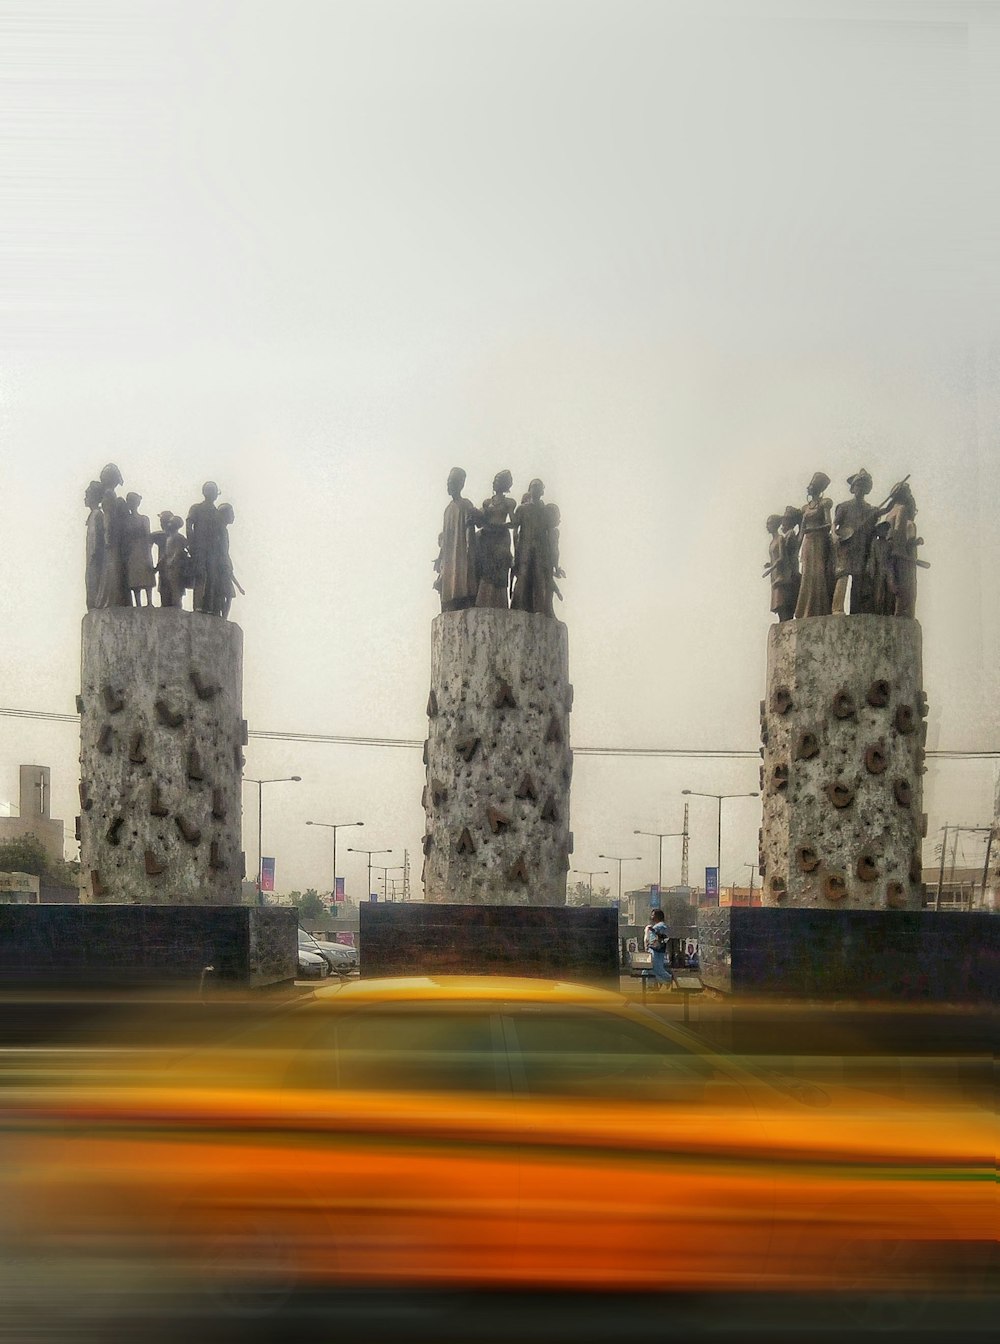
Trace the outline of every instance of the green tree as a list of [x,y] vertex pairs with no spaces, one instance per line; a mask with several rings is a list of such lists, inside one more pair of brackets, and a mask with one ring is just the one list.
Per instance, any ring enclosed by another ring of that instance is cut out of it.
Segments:
[[309,888],[303,893],[297,903],[298,907],[299,918],[314,921],[321,919],[326,912],[325,907],[316,889]]
[[607,906],[611,904],[611,894],[609,887],[595,884],[593,888],[591,901],[591,890],[588,884],[582,880],[567,886],[567,906]]
[[38,837],[31,833],[0,844],[0,872],[22,872],[38,876],[57,886],[79,887],[81,868],[78,861],[50,860]]
[[47,874],[49,863],[45,850],[38,838],[31,833],[0,844],[0,871],[9,872],[21,872],[41,877]]

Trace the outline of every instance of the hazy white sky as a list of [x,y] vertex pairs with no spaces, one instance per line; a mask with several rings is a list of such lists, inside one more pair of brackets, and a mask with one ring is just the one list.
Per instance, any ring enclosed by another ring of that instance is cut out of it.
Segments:
[[[71,714],[78,683],[86,483],[112,458],[151,517],[167,506],[184,515],[210,476],[237,510],[231,552],[246,593],[232,611],[245,633],[245,710],[252,730],[424,738],[434,557],[449,467],[464,465],[477,503],[501,467],[513,471],[517,496],[537,474],[560,509],[576,747],[756,749],[768,615],[765,516],[803,498],[807,478],[823,468],[841,500],[847,474],[866,464],[879,492],[910,471],[928,560],[919,591],[932,748],[998,750],[1000,391],[1000,7],[989,3],[669,3],[665,0],[283,0],[0,0],[0,428],[10,521],[0,540],[0,706]],[[330,885],[330,835],[304,822],[365,819],[364,844],[408,850],[420,875],[420,751],[252,740],[247,774],[304,776],[265,791],[264,851],[277,857],[279,890]],[[574,864],[602,868],[598,852],[645,856],[625,869],[626,886],[656,879],[655,845],[632,830],[680,830],[683,789],[754,790],[757,761],[579,756],[573,785]],[[73,830],[79,745],[74,725],[0,717],[0,798],[15,798],[19,762],[53,766],[53,809]],[[983,823],[991,815],[993,764],[939,760],[925,779],[931,833],[944,822]],[[726,804],[722,881],[744,881],[757,849],[758,804]],[[715,804],[692,800],[691,876],[715,860]],[[346,833],[338,864],[355,896],[366,880]],[[246,791],[247,866],[256,867],[254,791]],[[678,842],[668,842],[669,880],[677,878]]]

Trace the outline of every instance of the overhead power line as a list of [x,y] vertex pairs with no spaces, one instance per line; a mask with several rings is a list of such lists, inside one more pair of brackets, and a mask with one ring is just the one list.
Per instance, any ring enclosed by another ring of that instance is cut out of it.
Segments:
[[[574,755],[626,758],[725,759],[758,759],[759,751],[755,749],[601,746],[574,746]],[[349,734],[309,733],[290,731],[250,730],[249,738],[259,740],[412,750],[423,748],[423,740]],[[14,718],[62,723],[79,723],[79,714],[0,707],[0,716]],[[1000,760],[1000,749],[977,751],[939,749],[926,751],[927,757],[941,760]]]

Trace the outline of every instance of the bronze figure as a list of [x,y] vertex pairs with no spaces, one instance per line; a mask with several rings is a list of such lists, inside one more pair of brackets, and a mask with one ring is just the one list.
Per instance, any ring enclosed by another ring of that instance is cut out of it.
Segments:
[[128,506],[115,492],[124,481],[116,464],[109,463],[101,470],[100,483],[103,492],[101,506],[104,542],[101,569],[95,605],[100,608],[131,605],[126,579],[125,553]]
[[85,588],[87,609],[91,610],[97,607],[103,566],[105,539],[105,517],[101,507],[103,495],[103,488],[100,481],[90,481],[85,491],[84,502],[89,511],[86,526],[86,535]]
[[795,610],[796,619],[831,614],[833,588],[831,527],[832,501],[822,493],[831,481],[825,473],[816,472],[807,486],[807,501],[802,510],[800,563],[801,569],[801,583]]
[[767,530],[772,539],[769,545],[769,561],[764,570],[764,577],[771,577],[771,611],[778,615],[779,623],[793,619],[800,585],[799,564],[799,538],[797,530],[802,518],[801,511],[789,505],[783,515],[771,515],[767,520]]
[[475,606],[478,587],[478,570],[476,549],[475,526],[481,518],[480,512],[461,493],[466,481],[466,471],[456,467],[448,474],[447,487],[451,500],[445,511],[438,560],[435,567],[439,574],[434,586],[440,593],[442,612],[467,609]]
[[152,544],[149,517],[138,512],[141,496],[134,492],[129,492],[126,497],[127,514],[125,518],[125,562],[126,582],[133,604],[137,607],[143,606],[142,593],[146,595],[146,606],[152,606],[152,592],[155,580],[152,558]]
[[507,494],[512,485],[512,474],[504,469],[493,480],[493,497],[484,501],[481,512],[482,524],[476,540],[479,571],[479,581],[475,606],[507,609],[509,604],[509,588],[512,565],[511,536],[512,521],[517,507],[514,499]]
[[835,564],[835,585],[831,610],[838,614],[845,614],[847,593],[850,584],[850,610],[851,614],[875,612],[875,597],[871,582],[871,551],[879,511],[864,498],[872,491],[872,478],[865,468],[847,478],[852,498],[837,505],[833,520],[833,533]]
[[533,479],[530,484],[526,501],[519,505],[514,515],[515,540],[514,557],[514,582],[510,609],[551,615],[557,565],[553,556],[552,515],[542,499],[544,484],[540,479]]
[[203,499],[190,507],[187,519],[187,543],[191,561],[191,583],[194,599],[193,610],[214,613],[216,602],[216,591],[222,528],[215,502],[220,492],[216,482],[206,481],[203,487]]

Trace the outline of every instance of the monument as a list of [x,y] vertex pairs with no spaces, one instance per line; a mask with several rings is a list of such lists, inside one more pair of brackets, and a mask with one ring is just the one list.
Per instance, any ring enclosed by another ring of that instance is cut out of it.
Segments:
[[[704,979],[716,989],[791,997],[995,1003],[999,926],[991,912],[938,912],[923,908],[921,842],[927,829],[921,806],[928,703],[922,684],[921,630],[915,618],[919,546],[914,496],[906,479],[895,484],[879,507],[868,505],[872,477],[862,468],[847,480],[852,498],[835,507],[824,492],[831,481],[823,472],[813,475],[802,510],[790,508],[768,520],[771,608],[778,618],[768,634],[766,695],[761,704],[761,786],[763,814],[759,860],[762,885],[761,908],[698,911],[699,953]],[[796,555],[801,567],[793,615]]]
[[[864,502],[873,480],[863,468],[848,479],[853,498],[834,509],[822,494],[830,480],[823,472],[813,476],[800,520],[802,579],[794,620],[780,619],[768,632],[766,697],[761,706],[763,824],[759,859],[763,904],[854,909],[919,909],[922,903],[921,844],[926,821],[921,812],[927,701],[922,685],[921,631],[914,617],[916,539],[913,497],[907,482],[897,483],[879,509]],[[782,541],[782,556],[795,545]],[[795,518],[791,506],[782,517]]]
[[[226,529],[233,516],[228,506],[215,507],[218,488],[209,482],[188,515],[189,549],[181,532],[182,520],[168,510],[160,514],[161,532],[150,533],[148,518],[138,513],[139,495],[133,492],[124,501],[115,493],[123,478],[116,465],[109,463],[85,496],[91,510],[87,533],[87,610],[82,630],[80,833],[82,864],[95,903],[239,905],[244,864],[241,849],[241,781],[247,726],[242,717],[242,631],[226,619],[234,585]],[[185,589],[195,589],[196,611],[182,609]],[[161,605],[153,608],[151,596],[157,578]],[[153,566],[153,543],[161,557]]]
[[544,483],[534,479],[519,506],[508,493],[513,483],[509,472],[497,473],[493,495],[478,508],[462,495],[466,472],[456,467],[447,478],[451,501],[445,512],[436,571],[442,611],[432,625],[431,683],[427,709],[424,862],[423,876],[426,901],[490,905],[563,906],[572,839],[569,829],[569,802],[572,765],[568,731],[573,692],[569,683],[567,630],[554,616],[553,599],[558,595],[558,509],[543,501]]

